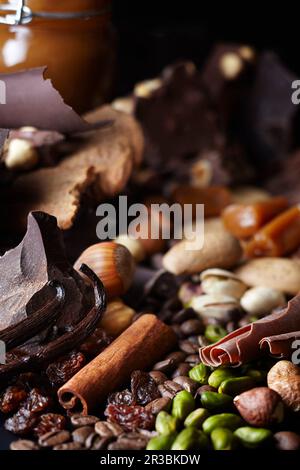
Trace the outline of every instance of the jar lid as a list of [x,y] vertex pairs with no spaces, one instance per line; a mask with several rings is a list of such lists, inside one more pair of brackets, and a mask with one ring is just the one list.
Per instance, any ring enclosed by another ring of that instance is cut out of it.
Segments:
[[[76,12],[33,12],[29,7],[25,5],[25,0],[10,0],[10,3],[0,4],[0,20],[0,24],[11,25],[16,25],[27,24],[31,22],[34,18],[38,18],[60,20],[78,19],[85,18],[100,16],[109,12],[111,8],[107,7],[100,10],[92,10]],[[1,14],[3,12],[7,14]]]

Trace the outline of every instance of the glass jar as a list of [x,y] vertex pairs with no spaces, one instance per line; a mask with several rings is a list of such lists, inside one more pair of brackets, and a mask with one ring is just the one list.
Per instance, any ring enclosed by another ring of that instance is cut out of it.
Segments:
[[0,24],[0,73],[7,73],[47,65],[47,70],[45,76],[50,78],[67,103],[71,105],[79,112],[85,111],[108,99],[113,79],[115,56],[115,43],[110,11],[111,0],[12,0],[6,1],[0,0],[0,7],[8,8],[7,4],[12,5],[23,6],[23,19],[11,16],[1,16],[1,20],[19,24]]

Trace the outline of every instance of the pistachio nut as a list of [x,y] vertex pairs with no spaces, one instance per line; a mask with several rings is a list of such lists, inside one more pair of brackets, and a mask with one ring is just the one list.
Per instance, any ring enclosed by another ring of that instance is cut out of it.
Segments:
[[210,415],[209,411],[203,408],[197,408],[197,409],[191,412],[186,418],[184,422],[184,426],[187,427],[193,426],[194,427],[200,428],[205,420],[210,416]]
[[241,298],[240,301],[241,305],[246,312],[250,314],[260,316],[269,313],[274,309],[281,306],[285,305],[286,301],[284,294],[278,290],[274,289],[270,287],[256,286],[258,287],[253,287],[247,290]]
[[213,446],[214,450],[233,450],[236,446],[237,439],[236,438],[231,430],[227,428],[223,428],[219,427],[214,429],[211,434],[211,439]]
[[158,433],[162,435],[170,435],[176,433],[178,426],[178,421],[176,418],[165,411],[160,411],[162,412],[159,412],[156,418],[155,424],[155,428]]
[[223,393],[219,393],[210,391],[206,391],[201,394],[201,402],[203,407],[209,410],[222,409],[232,405],[232,397]]
[[225,329],[218,325],[214,325],[210,324],[211,325],[207,325],[206,329],[204,334],[207,339],[212,343],[214,343],[218,341],[227,335],[227,331]]
[[240,299],[248,287],[239,279],[237,275],[229,271],[215,268],[216,269],[208,269],[202,272],[200,276],[202,283],[202,289],[205,294],[216,295],[223,295],[235,298],[235,299]]
[[195,400],[192,394],[186,390],[182,390],[175,396],[173,400],[172,411],[172,416],[178,419],[183,420],[195,409]]
[[223,381],[227,380],[226,379],[235,377],[235,373],[232,369],[224,368],[218,368],[211,373],[208,379],[208,384],[213,387],[217,389]]
[[224,393],[228,394],[229,395],[234,396],[252,388],[255,386],[255,381],[252,377],[246,376],[242,377],[235,377],[229,378],[223,381],[220,385],[218,389],[219,393],[223,394]]
[[244,427],[240,427],[234,431],[234,434],[242,444],[246,447],[252,448],[260,446],[268,440],[272,438],[272,433],[270,430],[263,428]]
[[209,369],[205,364],[201,363],[193,367],[189,372],[189,377],[196,382],[201,384],[203,385],[207,384],[207,382],[209,375]]
[[[227,312],[240,307],[239,301],[234,297],[222,294],[205,294],[201,295],[192,297],[188,305],[190,307],[194,309],[196,313],[203,317],[212,317],[220,319],[226,318],[226,314]],[[227,319],[230,320],[230,318]]]
[[174,441],[176,437],[176,434],[173,434],[169,435],[162,435],[156,436],[150,439],[147,445],[146,450],[170,450]]
[[207,438],[203,432],[199,430],[194,427],[188,427],[179,433],[172,445],[171,450],[178,450],[180,451],[185,450],[189,450],[194,448],[198,448],[202,449],[208,447],[208,442]]
[[231,413],[220,413],[222,414],[218,414],[211,416],[204,421],[203,426],[203,430],[206,434],[210,434],[213,430],[220,427],[225,428],[223,427],[230,429],[230,430],[234,430],[241,426],[242,424],[242,420],[238,415]]

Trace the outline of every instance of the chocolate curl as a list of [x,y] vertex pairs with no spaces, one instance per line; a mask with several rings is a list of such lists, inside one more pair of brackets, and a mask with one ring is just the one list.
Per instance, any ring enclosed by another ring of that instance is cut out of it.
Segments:
[[[231,333],[221,340],[214,344],[200,349],[199,353],[201,361],[207,365],[215,367],[222,365],[230,365],[237,366],[255,359],[260,356],[262,347],[267,343],[272,346],[272,338],[276,335],[290,334],[294,332],[300,332],[300,296],[295,296],[288,304],[286,308],[265,317],[249,325],[247,325]],[[282,336],[280,342],[276,344],[276,348],[270,346],[270,352],[277,355],[286,354],[289,345],[291,341],[290,337],[286,338],[287,343]]]
[[53,86],[50,79],[45,79],[44,74],[47,67],[40,67],[19,72],[7,74],[1,74],[0,79],[5,82],[6,90],[6,104],[0,105],[0,128],[14,129],[26,126],[32,126],[40,129],[56,131],[65,134],[79,133],[101,127],[108,124],[107,122],[99,122],[93,125],[85,121],[69,106],[64,102],[62,97]]
[[291,354],[293,342],[296,340],[300,340],[300,331],[295,331],[295,332],[279,334],[280,335],[275,335],[264,338],[259,342],[261,350],[266,350],[273,356],[277,358],[289,358]]

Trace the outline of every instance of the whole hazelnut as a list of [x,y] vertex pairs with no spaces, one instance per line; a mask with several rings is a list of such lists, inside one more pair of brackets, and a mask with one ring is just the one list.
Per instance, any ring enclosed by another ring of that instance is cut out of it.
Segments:
[[300,368],[291,362],[289,361],[283,360],[277,362],[270,370],[268,373],[267,380],[268,386],[279,394],[283,401],[286,406],[296,412],[300,412]]
[[280,397],[277,393],[267,387],[258,387],[247,391],[239,395],[234,398],[234,404],[246,422],[254,426],[263,427],[267,427],[274,424],[282,422],[284,415],[284,407]]

